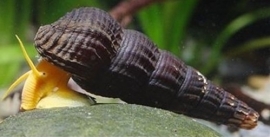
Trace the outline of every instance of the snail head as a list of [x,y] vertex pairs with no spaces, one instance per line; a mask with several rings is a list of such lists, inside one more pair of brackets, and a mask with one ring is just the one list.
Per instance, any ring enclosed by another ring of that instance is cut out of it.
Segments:
[[6,92],[2,98],[2,100],[6,98],[10,93],[13,89],[25,80],[24,86],[22,91],[21,110],[29,110],[37,108],[44,108],[63,107],[67,107],[65,106],[72,107],[79,106],[90,105],[95,102],[90,98],[68,87],[68,82],[70,78],[70,74],[63,70],[55,66],[44,59],[40,59],[37,65],[35,66],[29,57],[25,49],[23,44],[17,35],[15,36],[18,40],[24,56],[27,62],[31,69],[18,78],[9,88]]

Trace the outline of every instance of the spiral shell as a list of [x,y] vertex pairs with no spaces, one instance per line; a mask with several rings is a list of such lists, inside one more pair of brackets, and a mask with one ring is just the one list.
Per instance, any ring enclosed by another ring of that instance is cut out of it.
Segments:
[[43,26],[39,28],[38,33],[35,38],[36,48],[41,55],[41,56],[45,56],[56,65],[75,75],[82,76],[87,76],[87,79],[93,79],[96,77],[94,75],[101,69],[106,69],[110,64],[111,60],[115,55],[120,46],[122,31],[122,29],[118,23],[111,19],[109,15],[105,12],[101,10],[94,8],[83,8],[69,13],[52,24]]
[[161,108],[190,116],[204,119],[219,123],[231,125],[249,129],[257,126],[258,113],[241,101],[236,98],[231,94],[218,87],[208,80],[199,72],[186,64],[169,52],[158,49],[154,43],[141,33],[133,30],[124,29],[109,15],[105,12],[96,8],[80,8],[72,11],[52,24],[40,27],[36,35],[35,41],[36,49],[43,58],[67,71],[71,73],[73,79],[84,89],[98,95],[109,97],[120,98],[128,103],[132,103]]

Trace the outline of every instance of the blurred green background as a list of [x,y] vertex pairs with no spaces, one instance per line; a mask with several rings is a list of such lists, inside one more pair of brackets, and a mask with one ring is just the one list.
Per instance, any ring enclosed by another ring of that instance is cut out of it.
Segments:
[[[162,49],[168,50],[183,60],[188,64],[199,70],[204,74],[211,79],[218,79],[222,81],[222,76],[229,76],[234,74],[241,77],[242,75],[247,76],[253,74],[269,74],[269,68],[270,60],[269,56],[270,38],[270,2],[260,0],[256,1],[252,0],[224,1],[216,1],[206,0],[202,1],[196,0],[165,0],[164,2],[156,3],[150,5],[137,12],[133,17],[131,23],[126,27],[129,28],[139,30],[147,35]],[[14,34],[18,34],[26,46],[27,51],[34,61],[37,55],[33,45],[33,40],[38,27],[42,25],[52,23],[69,11],[74,8],[85,6],[94,6],[109,11],[118,4],[122,0],[67,0],[63,1],[49,0],[0,0],[0,88],[6,88],[20,75],[29,69],[24,59]],[[228,70],[221,69],[224,62]],[[233,66],[241,65],[239,67],[230,67],[232,61]],[[229,59],[230,64],[226,63]]]

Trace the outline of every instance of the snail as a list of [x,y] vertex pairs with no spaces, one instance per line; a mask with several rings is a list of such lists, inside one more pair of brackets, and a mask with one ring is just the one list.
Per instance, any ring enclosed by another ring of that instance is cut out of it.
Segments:
[[229,125],[233,125],[241,128],[250,129],[254,128],[257,124],[258,118],[258,113],[231,94],[206,79],[200,72],[189,66],[175,56],[168,52],[160,49],[145,35],[135,30],[124,29],[106,12],[100,9],[92,7],[83,7],[71,11],[52,24],[41,26],[38,31],[35,37],[35,47],[38,52],[44,61],[54,65],[70,75],[75,82],[86,91],[97,95],[114,98],[119,98],[127,103],[136,104],[159,108],[171,111],[176,113],[207,120],[218,123]]

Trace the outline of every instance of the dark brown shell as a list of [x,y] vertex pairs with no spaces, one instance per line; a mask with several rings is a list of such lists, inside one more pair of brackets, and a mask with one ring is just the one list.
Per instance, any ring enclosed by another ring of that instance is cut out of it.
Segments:
[[105,12],[99,9],[95,8],[81,8],[68,13],[57,21],[51,24],[40,27],[37,34],[35,38],[35,42],[36,48],[40,55],[45,57],[56,65],[75,75],[82,76],[80,75],[88,76],[89,79],[92,79],[97,72],[101,69],[106,69],[110,65],[111,59],[113,59],[120,45],[122,32],[122,29],[118,23],[114,20]]
[[144,35],[136,31],[123,29],[104,11],[94,8],[80,8],[72,11],[51,25],[42,26],[37,33],[35,40],[36,47],[41,56],[66,70],[72,74],[72,78],[84,89],[98,95],[109,97],[119,98],[127,102],[156,107],[187,115],[212,121],[219,123],[235,125],[247,129],[255,127],[258,119],[258,113],[241,101],[236,98],[231,94],[216,86],[196,70],[186,65],[179,59],[168,52],[160,50],[155,46],[155,44]]

